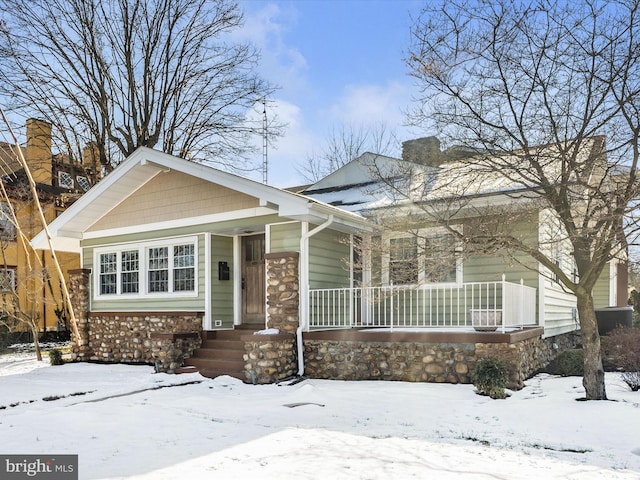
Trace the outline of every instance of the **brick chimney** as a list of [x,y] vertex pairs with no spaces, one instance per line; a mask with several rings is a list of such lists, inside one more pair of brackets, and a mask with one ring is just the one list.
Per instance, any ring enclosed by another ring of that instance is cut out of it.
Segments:
[[52,185],[52,127],[50,123],[40,120],[31,118],[26,121],[26,133],[27,139],[25,156],[35,182],[48,185]]
[[91,182],[93,184],[100,180],[101,176],[101,170],[100,153],[97,144],[94,142],[87,143],[83,149],[82,166],[86,171],[90,172]]
[[440,147],[440,142],[436,136],[430,136],[406,141],[402,143],[402,159],[404,160],[427,165],[436,166],[440,165],[444,160]]

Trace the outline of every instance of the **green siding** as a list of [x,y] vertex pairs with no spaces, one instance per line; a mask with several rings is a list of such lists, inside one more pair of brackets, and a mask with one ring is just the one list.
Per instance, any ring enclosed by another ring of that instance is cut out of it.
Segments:
[[610,306],[610,285],[610,263],[607,263],[604,268],[593,289],[593,299],[595,308],[602,308]]
[[[233,238],[213,235],[211,238],[211,277],[212,281],[211,290],[211,316],[213,328],[221,328],[214,325],[216,320],[222,321],[222,328],[233,328],[233,286],[234,282],[233,271]],[[227,262],[230,272],[230,280],[220,280],[218,273],[218,262]]]
[[301,230],[301,224],[298,222],[291,222],[289,223],[284,223],[271,225],[270,230],[270,249],[269,253],[299,252],[300,248]]
[[344,234],[326,229],[314,235],[309,240],[309,284],[311,289],[322,288],[343,288],[350,287],[350,271],[349,267],[350,255],[349,236]]

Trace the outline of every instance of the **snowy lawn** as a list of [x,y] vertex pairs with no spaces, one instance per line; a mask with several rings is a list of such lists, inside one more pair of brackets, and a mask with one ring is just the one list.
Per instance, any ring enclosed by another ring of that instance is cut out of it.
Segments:
[[640,479],[640,392],[630,392],[616,374],[607,374],[608,402],[575,401],[584,395],[580,378],[561,378],[541,374],[528,381],[526,387],[505,400],[494,400],[474,394],[473,386],[386,382],[349,382],[308,380],[292,385],[249,386],[227,376],[209,380],[197,374],[179,375],[155,374],[149,366],[74,364],[52,367],[25,354],[0,355],[0,454],[79,454],[80,479],[132,478],[147,479],[251,478],[270,479],[492,479]]

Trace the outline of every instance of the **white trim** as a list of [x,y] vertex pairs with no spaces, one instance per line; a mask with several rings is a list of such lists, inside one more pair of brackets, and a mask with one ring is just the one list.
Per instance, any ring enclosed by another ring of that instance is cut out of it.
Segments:
[[212,330],[212,318],[211,314],[212,304],[212,267],[213,269],[212,260],[212,241],[211,234],[205,232],[204,237],[204,246],[205,250],[204,254],[205,282],[204,290],[205,300],[205,305],[203,321],[203,330]]
[[[190,236],[159,239],[142,242],[111,244],[111,245],[98,247],[93,249],[93,293],[92,297],[96,300],[149,299],[182,297],[191,298],[197,298],[199,289],[199,272],[200,264],[199,259],[198,236]],[[169,292],[148,292],[147,278],[148,270],[148,250],[151,248],[176,246],[185,244],[194,244],[194,291],[179,292],[173,292],[173,272],[174,268],[170,261],[173,257],[172,249],[169,249],[169,263],[168,267],[169,275],[168,282]],[[138,277],[138,293],[121,293],[121,252],[126,251],[135,251],[139,252],[138,260],[139,264]],[[100,294],[100,254],[117,253],[116,278],[117,294]]]
[[617,263],[616,259],[612,259],[609,263],[609,306],[617,306]]
[[233,319],[234,325],[242,325],[242,270],[241,266],[242,256],[242,249],[241,236],[237,235],[233,237],[233,307]]
[[[544,328],[545,324],[545,309],[546,293],[545,293],[547,278],[542,273],[538,273],[538,325]],[[538,263],[538,272],[543,272],[545,267],[541,264],[543,263]]]
[[[81,239],[91,239],[132,234],[187,227],[199,225],[211,224],[220,222],[271,215],[277,212],[271,209],[263,207],[246,209],[192,217],[185,217],[180,219],[136,225],[127,226],[95,231],[85,232]],[[215,231],[210,233],[216,233]]]

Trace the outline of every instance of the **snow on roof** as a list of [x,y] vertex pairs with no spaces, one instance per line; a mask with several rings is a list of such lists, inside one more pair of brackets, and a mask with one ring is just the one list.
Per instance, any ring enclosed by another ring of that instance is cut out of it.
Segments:
[[[369,153],[359,157],[303,191],[304,195],[351,212],[356,212],[389,206],[393,204],[420,201],[436,201],[449,198],[499,195],[503,193],[534,189],[540,185],[540,180],[524,161],[523,151],[516,151],[498,155],[478,155],[460,160],[445,162],[437,166],[420,164]],[[558,145],[548,145],[534,148],[537,159],[543,166],[544,175],[550,183],[566,181]],[[584,162],[598,145],[598,139],[589,139],[578,152],[576,163]],[[406,192],[400,202],[393,190],[400,190]],[[569,180],[575,180],[576,173],[572,171]]]

